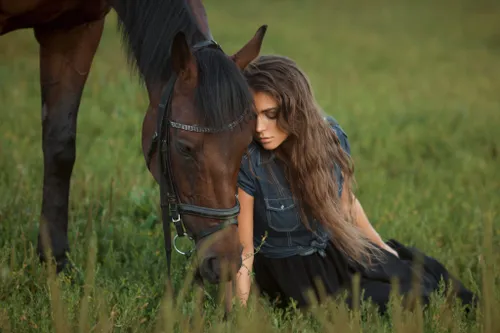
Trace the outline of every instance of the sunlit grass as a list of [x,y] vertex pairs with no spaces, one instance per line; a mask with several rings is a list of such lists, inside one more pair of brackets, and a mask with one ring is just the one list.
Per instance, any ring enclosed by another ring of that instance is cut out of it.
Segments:
[[72,260],[81,273],[56,277],[50,267],[40,267],[35,251],[41,202],[42,166],[38,48],[30,30],[15,32],[0,38],[0,223],[0,332],[172,332],[305,332],[500,332],[500,320],[497,314],[500,303],[500,214],[499,134],[500,116],[500,6],[492,1],[377,1],[256,1],[244,3],[226,0],[206,2],[212,33],[228,54],[242,46],[263,23],[269,25],[262,53],[280,53],[294,58],[308,73],[322,108],[337,118],[348,134],[356,166],[357,194],[372,223],[385,239],[395,238],[438,259],[469,288],[483,296],[480,310],[466,316],[438,295],[425,312],[402,310],[396,296],[388,314],[381,318],[365,303],[359,311],[349,312],[340,303],[328,302],[307,312],[274,310],[267,301],[252,295],[248,309],[240,309],[236,301],[228,322],[224,322],[219,288],[207,285],[205,296],[196,288],[180,297],[189,286],[189,262],[177,254],[173,256],[173,299],[166,290],[167,277],[161,226],[158,222],[159,191],[145,166],[140,144],[142,120],[148,104],[147,95],[127,65],[114,24],[115,17],[111,14],[84,93],[78,119],[77,154],[70,201],[70,239]]

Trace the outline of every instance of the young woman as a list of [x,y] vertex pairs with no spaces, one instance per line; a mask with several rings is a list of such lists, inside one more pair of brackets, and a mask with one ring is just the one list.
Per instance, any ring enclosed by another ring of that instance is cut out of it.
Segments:
[[[322,296],[316,281],[320,282],[324,291],[330,296],[350,289],[353,275],[359,271],[365,299],[369,298],[384,311],[389,298],[392,277],[398,277],[402,293],[411,290],[412,263],[416,250],[407,248],[393,240],[385,243],[371,225],[360,203],[352,192],[353,168],[350,158],[350,148],[347,136],[335,119],[324,114],[316,104],[310,84],[306,76],[291,59],[281,56],[262,56],[247,67],[244,73],[253,93],[257,115],[255,137],[242,161],[238,182],[238,195],[241,207],[239,222],[240,239],[243,246],[243,265],[238,274],[237,293],[241,301],[246,304],[251,285],[250,271],[255,273],[255,281],[260,292],[277,301],[279,306],[287,306],[292,298],[302,307],[308,305],[307,291],[312,291],[319,300]],[[441,264],[432,258],[424,255],[424,269],[421,286],[421,295],[425,302],[431,292],[437,289],[441,278],[455,283],[454,290],[465,304],[471,303],[474,295],[458,281],[452,278]]]

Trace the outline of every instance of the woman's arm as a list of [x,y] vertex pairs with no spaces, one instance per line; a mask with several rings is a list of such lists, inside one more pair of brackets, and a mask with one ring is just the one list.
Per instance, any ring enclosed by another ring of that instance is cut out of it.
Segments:
[[[352,201],[349,203],[349,197],[346,189],[346,185],[344,181],[343,185],[341,198],[342,208],[346,214],[352,214],[355,222],[359,227],[373,243],[397,256],[397,252],[395,251],[384,242],[380,236],[372,226],[367,217],[360,203],[354,195],[352,195]],[[333,118],[329,117],[328,120],[339,138],[342,149],[350,156],[351,152],[349,141],[346,134],[343,130]],[[336,176],[341,177],[338,173]]]
[[349,207],[350,207],[353,218],[355,222],[359,227],[367,236],[372,242],[395,255],[398,256],[397,252],[390,247],[385,243],[377,232],[373,227],[369,221],[358,199],[352,194],[352,206],[349,205],[347,190],[345,190],[345,184],[344,184],[341,198],[342,204],[344,211],[348,211]]
[[255,198],[238,187],[238,196],[240,203],[240,213],[238,217],[238,228],[240,241],[243,247],[242,258],[242,265],[237,274],[236,283],[236,293],[243,305],[246,305],[249,295],[251,284],[251,274],[253,267],[254,254],[253,235],[253,219],[254,199]]

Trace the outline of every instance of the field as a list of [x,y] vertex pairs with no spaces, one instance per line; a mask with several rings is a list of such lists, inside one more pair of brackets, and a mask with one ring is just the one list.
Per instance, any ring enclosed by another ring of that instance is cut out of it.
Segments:
[[[500,213],[500,3],[492,0],[398,1],[393,0],[317,1],[252,1],[217,0],[205,2],[212,33],[228,54],[237,51],[263,23],[269,26],[262,53],[280,53],[294,58],[309,75],[320,105],[339,121],[348,134],[356,167],[357,194],[375,228],[386,239],[393,238],[420,249],[444,263],[465,285],[483,296],[480,310],[466,318],[437,298],[425,313],[401,311],[396,305],[387,317],[380,318],[368,312],[348,314],[339,306],[304,314],[291,308],[286,314],[273,310],[264,300],[253,298],[248,310],[236,308],[228,323],[222,321],[222,306],[218,304],[218,287],[208,286],[205,302],[199,303],[193,292],[177,303],[165,295],[166,268],[161,226],[158,219],[159,190],[145,167],[140,145],[142,119],[148,103],[147,96],[127,64],[115,25],[115,14],[111,14],[84,93],[78,119],[77,158],[72,179],[69,234],[73,260],[87,280],[86,287],[63,276],[56,280],[39,264],[35,254],[43,170],[41,139],[38,47],[31,31],[17,31],[0,39],[0,332],[171,332],[175,326],[177,331],[242,332],[500,332]],[[174,289],[179,293],[188,274],[184,257],[173,255]]]

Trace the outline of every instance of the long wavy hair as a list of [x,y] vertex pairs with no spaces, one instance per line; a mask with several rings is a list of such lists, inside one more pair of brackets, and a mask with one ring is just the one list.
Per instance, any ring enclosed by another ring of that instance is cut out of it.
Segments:
[[[274,98],[279,107],[277,122],[278,127],[288,134],[287,138],[275,151],[276,156],[284,162],[286,175],[293,195],[299,204],[303,223],[309,228],[307,216],[312,216],[330,231],[334,245],[351,259],[364,266],[368,265],[372,256],[377,253],[377,249],[354,224],[351,211],[353,195],[352,186],[354,179],[354,167],[350,156],[342,149],[339,139],[324,117],[326,116],[316,102],[309,80],[306,75],[293,60],[283,56],[273,55],[262,55],[243,70],[252,91],[267,94]],[[338,192],[338,184],[334,172],[335,163],[343,172],[344,184],[343,190],[349,199],[349,209],[344,212]]]

